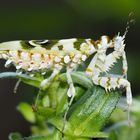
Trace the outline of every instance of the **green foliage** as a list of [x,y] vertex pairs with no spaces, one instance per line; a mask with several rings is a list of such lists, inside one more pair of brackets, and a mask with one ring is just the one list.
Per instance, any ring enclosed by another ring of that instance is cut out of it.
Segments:
[[31,105],[30,105],[26,103],[20,103],[17,108],[17,109],[23,116],[26,120],[32,123],[33,123],[37,120],[35,120],[35,115],[32,109]]
[[9,140],[17,140],[21,138],[22,138],[21,134],[16,132],[15,133],[11,133],[9,136]]
[[[64,121],[64,114],[67,109],[69,101],[67,94],[68,86],[66,76],[66,74],[64,73],[57,76],[56,77],[49,87],[49,88],[43,91],[39,91],[35,100],[35,104],[31,105],[27,103],[20,103],[17,108],[18,110],[23,116],[26,120],[33,124],[31,128],[32,136],[25,138],[18,138],[18,135],[12,134],[9,137],[10,140],[62,140],[62,136],[66,140],[89,140],[92,138],[104,138],[108,137],[108,134],[103,132],[102,129],[108,120],[111,114],[115,108],[118,101],[121,95],[119,92],[113,91],[107,94],[104,89],[98,86],[93,85],[91,80],[82,72],[76,72],[72,74],[72,78],[75,85],[76,91],[76,97],[73,102],[68,111],[66,121]],[[26,75],[22,74],[10,73],[1,73],[0,78],[11,77],[20,78],[20,80],[27,84],[34,86],[39,88],[40,83],[43,77],[38,74],[34,77],[30,77]]]
[[[117,111],[116,109],[112,115],[111,120],[113,124],[109,129],[108,127],[108,131],[110,132],[109,136],[109,140],[139,140],[140,136],[140,129],[139,131],[140,125],[140,110],[139,112],[140,105],[140,101],[137,99],[133,99],[133,104],[130,109],[131,113],[130,118],[130,124],[129,126],[127,120],[126,122],[126,117],[127,117],[125,112],[121,111],[123,110],[118,108]],[[124,111],[126,104],[125,106],[124,99],[122,99],[119,103],[119,104]]]

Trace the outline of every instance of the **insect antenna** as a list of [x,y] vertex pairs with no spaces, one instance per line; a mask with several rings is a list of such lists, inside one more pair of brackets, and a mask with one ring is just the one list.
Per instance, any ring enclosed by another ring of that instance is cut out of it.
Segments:
[[66,120],[68,113],[68,112],[70,108],[70,106],[71,106],[75,96],[72,96],[69,102],[64,115],[64,124],[62,130],[63,133],[66,123],[67,120]]
[[[126,25],[125,31],[123,37],[124,40],[126,36],[128,34],[129,30],[131,24],[135,24],[135,22],[134,13],[132,12],[130,12],[128,16],[128,19]],[[127,115],[128,125],[131,126],[131,122],[130,117],[131,114],[129,113],[131,113],[130,106],[129,104],[127,107]]]
[[127,113],[128,125],[129,126],[131,126],[131,119],[130,116],[131,118],[130,112],[131,114],[130,110],[130,106],[128,104]]
[[126,25],[125,31],[123,37],[124,38],[125,38],[129,31],[130,26],[131,24],[135,24],[134,12],[133,14],[133,12],[130,12],[128,16],[128,19]]

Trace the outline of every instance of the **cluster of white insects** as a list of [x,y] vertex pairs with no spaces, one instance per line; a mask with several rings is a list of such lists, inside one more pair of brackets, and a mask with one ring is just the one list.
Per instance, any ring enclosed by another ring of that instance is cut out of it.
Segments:
[[[132,103],[132,98],[131,87],[130,83],[127,79],[127,70],[128,70],[126,57],[124,40],[126,35],[128,31],[129,25],[127,25],[126,30],[123,36],[118,35],[112,39],[107,36],[102,36],[99,40],[95,41],[91,39],[77,39],[77,38],[57,40],[42,40],[20,41],[15,41],[0,43],[0,57],[7,60],[5,64],[6,67],[10,65],[11,63],[15,66],[17,70],[21,70],[26,71],[30,73],[38,71],[44,73],[49,69],[53,70],[53,71],[50,77],[42,81],[40,87],[41,89],[45,89],[54,78],[61,70],[64,67],[66,67],[66,72],[67,80],[69,87],[67,94],[70,97],[74,98],[75,94],[76,94],[73,82],[71,76],[72,73],[77,69],[78,65],[86,61],[89,56],[93,55],[91,61],[86,69],[85,74],[90,78],[91,78],[94,84],[102,86],[106,91],[110,91],[112,89],[120,88],[122,87],[126,89],[126,93],[127,103],[129,107]],[[117,61],[117,60],[122,58],[122,65],[123,63],[122,69],[123,73],[119,77],[114,74],[109,74],[109,71]],[[107,54],[107,50],[110,48],[114,49],[111,53]],[[66,113],[65,116],[66,118]]]

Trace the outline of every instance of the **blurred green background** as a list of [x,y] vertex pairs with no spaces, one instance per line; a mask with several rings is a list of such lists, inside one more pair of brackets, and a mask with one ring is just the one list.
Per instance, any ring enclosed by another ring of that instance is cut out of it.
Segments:
[[[134,15],[136,22],[130,29],[126,39],[126,49],[129,65],[128,79],[131,81],[133,94],[135,96],[140,94],[140,88],[139,90],[140,83],[140,48],[139,44],[140,28],[140,0],[23,0],[14,0],[10,1],[6,0],[0,0],[0,42],[12,40],[19,40],[42,39],[57,39],[77,37],[78,38],[93,38],[94,40],[99,39],[101,35],[107,35],[111,37],[115,36],[120,31],[121,35],[124,33],[127,20],[129,12],[134,12]],[[20,115],[15,109],[15,106],[21,101],[25,100],[29,100],[30,96],[31,96],[30,91],[37,89],[30,89],[26,85],[25,87],[21,86],[18,91],[18,94],[14,95],[12,93],[13,88],[16,80],[5,80],[0,80],[0,139],[6,140],[8,135],[12,131],[19,131],[25,136],[29,134],[29,129],[28,124]],[[0,67],[1,71],[11,71],[15,68],[5,69],[4,66],[4,61],[1,60]]]

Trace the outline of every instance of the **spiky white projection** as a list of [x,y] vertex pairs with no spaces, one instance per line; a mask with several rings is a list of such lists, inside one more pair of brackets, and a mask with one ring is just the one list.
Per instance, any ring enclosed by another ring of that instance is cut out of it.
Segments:
[[[91,78],[94,84],[102,86],[107,91],[118,88],[123,87],[126,89],[127,105],[131,105],[132,101],[132,97],[130,83],[126,78],[127,76],[127,62],[125,53],[124,49],[125,47],[124,40],[125,36],[120,36],[118,35],[111,40],[106,36],[102,36],[100,40],[94,41],[91,39],[77,39],[77,38],[58,40],[42,40],[20,41],[15,41],[0,43],[0,57],[7,60],[5,66],[9,66],[11,63],[15,66],[17,70],[26,71],[29,73],[36,72],[41,72],[43,73],[50,69],[54,70],[49,78],[42,81],[40,87],[43,89],[47,88],[54,77],[60,72],[63,67],[66,67],[66,71],[67,81],[69,85],[69,88],[66,94],[70,97],[74,97],[76,95],[74,85],[72,81],[71,74],[75,71],[79,64],[83,63],[89,56],[93,55],[93,57],[87,68],[85,72],[89,78]],[[118,77],[109,73],[109,71],[117,60],[121,58],[122,56],[123,69],[122,67],[123,74]],[[113,49],[111,53],[107,55],[107,51],[110,47]]]

